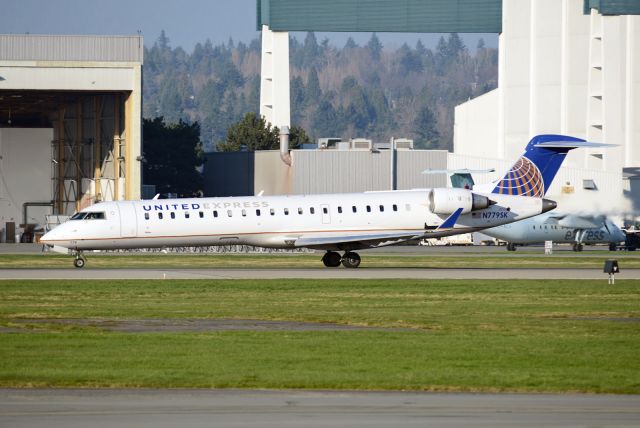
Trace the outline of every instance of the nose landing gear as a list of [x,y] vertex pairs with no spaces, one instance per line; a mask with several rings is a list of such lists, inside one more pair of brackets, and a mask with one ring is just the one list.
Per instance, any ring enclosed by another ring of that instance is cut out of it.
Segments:
[[347,268],[356,268],[360,265],[361,259],[357,253],[353,252],[345,252],[344,256],[341,257],[340,254],[334,251],[328,251],[323,255],[322,260],[326,267],[338,267],[342,263],[343,266]]

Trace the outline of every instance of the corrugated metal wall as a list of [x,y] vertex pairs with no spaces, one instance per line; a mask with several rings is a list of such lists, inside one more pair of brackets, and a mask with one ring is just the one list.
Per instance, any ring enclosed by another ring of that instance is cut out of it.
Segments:
[[292,152],[294,171],[294,194],[358,192],[390,189],[390,160],[387,152],[374,153],[367,151],[309,150],[297,150]]
[[257,0],[258,20],[258,29],[263,25],[269,25],[270,29],[276,31],[357,31],[447,33],[451,32],[470,33],[500,33],[502,29],[502,0]]
[[22,35],[6,34],[0,36],[0,60],[11,61],[80,61],[113,62],[143,62],[143,36],[78,36],[44,35]]
[[584,0],[584,14],[589,14],[591,8],[596,8],[601,15],[640,15],[640,1],[636,0]]
[[[205,166],[205,193],[209,196],[238,196],[251,194],[264,190],[266,195],[281,194],[315,194],[357,192],[387,190],[391,190],[391,160],[389,151],[373,152],[369,151],[309,150],[295,150],[291,152],[294,167],[283,171],[284,165],[279,158],[279,152],[258,152],[254,154],[245,152],[208,154]],[[437,169],[445,169],[447,165],[447,151],[402,151],[398,150],[396,160],[396,188],[400,190],[418,188],[447,187],[447,178],[445,174],[431,175],[421,174],[426,168]],[[247,180],[252,180],[255,176],[254,186],[249,186]]]

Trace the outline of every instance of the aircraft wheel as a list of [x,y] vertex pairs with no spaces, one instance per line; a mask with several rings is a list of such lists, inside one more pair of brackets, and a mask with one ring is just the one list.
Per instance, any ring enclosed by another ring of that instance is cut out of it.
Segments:
[[359,255],[357,253],[353,252],[346,252],[342,258],[342,263],[344,267],[349,268],[356,268],[360,265],[361,259]]
[[327,251],[322,258],[323,263],[327,267],[337,267],[339,266],[341,261],[341,257],[339,253],[331,251]]
[[614,243],[610,243],[609,246],[609,250],[612,251],[616,251],[617,249],[617,245]]
[[74,261],[74,265],[76,268],[80,268],[84,267],[85,264],[85,260],[81,258],[76,258]]
[[516,251],[516,247],[515,243],[508,243],[506,247],[508,251]]
[[583,251],[583,244],[577,243],[576,242],[573,246],[573,250],[576,252],[579,252]]

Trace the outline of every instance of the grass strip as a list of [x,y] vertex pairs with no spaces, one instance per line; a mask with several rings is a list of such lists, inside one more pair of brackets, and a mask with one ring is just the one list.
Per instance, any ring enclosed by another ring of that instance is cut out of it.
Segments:
[[[613,253],[605,252],[594,254],[575,255],[557,254],[547,256],[534,253],[502,254],[498,253],[484,254],[428,254],[422,255],[398,254],[394,255],[362,252],[361,269],[374,268],[557,268],[593,268],[602,269],[605,259],[615,258],[619,261],[621,269],[640,268],[640,253]],[[195,268],[269,268],[273,269],[290,268],[314,268],[323,269],[321,254],[278,254],[272,255],[238,254],[110,254],[88,253],[86,269],[100,268],[115,269],[125,268],[164,269],[178,268],[182,269]],[[0,270],[9,269],[68,268],[72,267],[72,257],[58,254],[8,254],[0,256]]]
[[[0,281],[0,326],[20,329],[21,333],[0,333],[0,387],[56,386],[61,387],[192,387],[436,390],[442,391],[566,391],[640,394],[640,280],[622,280],[610,287],[603,281],[572,281],[504,280],[482,281],[432,280],[183,280],[133,281]],[[114,333],[83,325],[32,324],[17,321],[56,318],[115,320],[122,319],[159,319],[226,318],[321,322],[382,327],[406,327],[411,331],[384,331],[374,330],[295,332],[215,331],[200,333]]]

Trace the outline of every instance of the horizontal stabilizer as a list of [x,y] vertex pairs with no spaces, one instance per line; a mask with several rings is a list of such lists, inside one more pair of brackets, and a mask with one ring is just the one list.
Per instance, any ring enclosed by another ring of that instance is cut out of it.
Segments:
[[600,143],[584,141],[547,141],[539,143],[533,145],[533,147],[542,148],[546,148],[550,149],[555,148],[562,149],[585,148],[617,147],[616,145]]
[[463,174],[484,173],[490,173],[495,171],[495,168],[483,169],[471,169],[463,168],[461,169],[425,169],[421,174],[440,174],[444,173],[451,174]]

